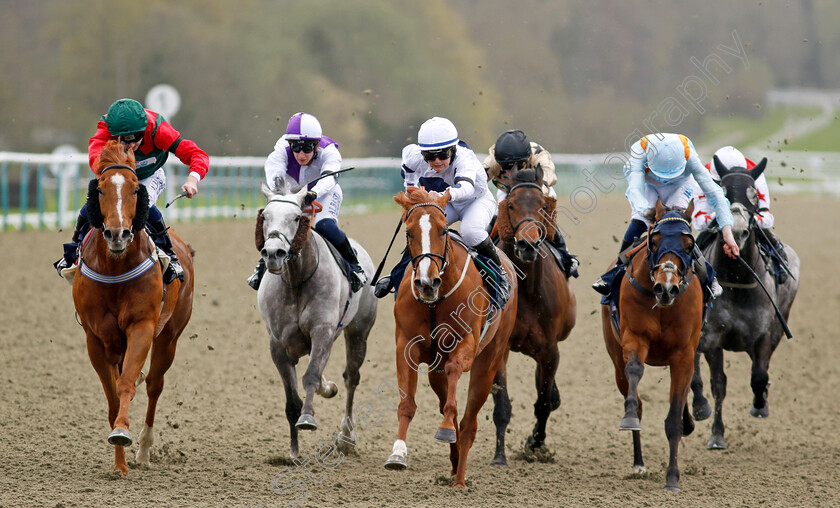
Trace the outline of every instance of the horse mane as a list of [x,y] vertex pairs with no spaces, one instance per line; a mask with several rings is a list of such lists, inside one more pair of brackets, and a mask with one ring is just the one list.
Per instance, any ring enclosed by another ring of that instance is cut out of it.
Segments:
[[[114,164],[120,164],[135,168],[135,159],[132,151],[128,151],[118,142],[110,139],[106,144],[96,162],[96,174],[100,175],[105,168]],[[99,181],[98,176],[89,182],[86,206],[88,220],[94,228],[104,228],[104,220],[99,203]],[[140,185],[134,219],[132,221],[132,231],[139,231],[144,228],[148,218],[149,210],[151,206],[147,189],[144,185]]]

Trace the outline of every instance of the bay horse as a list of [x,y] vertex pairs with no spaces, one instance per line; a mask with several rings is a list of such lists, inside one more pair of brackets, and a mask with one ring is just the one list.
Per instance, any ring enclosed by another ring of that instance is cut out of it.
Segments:
[[79,259],[79,271],[73,279],[73,296],[75,308],[87,338],[87,349],[90,360],[101,381],[108,403],[108,418],[112,431],[107,441],[115,447],[115,471],[128,475],[124,448],[134,443],[129,428],[129,405],[144,377],[141,371],[151,347],[150,367],[145,379],[148,398],[145,425],[140,434],[136,461],[142,467],[149,466],[156,406],[164,385],[164,375],[174,360],[177,341],[191,317],[194,283],[192,249],[174,232],[170,231],[174,248],[184,270],[184,282],[177,279],[164,289],[160,265],[152,257],[154,245],[144,229],[150,204],[145,186],[138,184],[133,153],[115,141],[109,141],[102,150],[97,169],[100,176],[89,183],[86,211],[93,229],[84,242]]
[[[392,453],[384,466],[395,471],[407,468],[407,430],[416,410],[415,397],[418,373],[427,373],[431,387],[439,399],[439,409],[443,417],[434,437],[436,441],[450,444],[451,473],[454,477],[453,487],[464,487],[468,453],[474,441],[477,428],[477,415],[489,395],[495,374],[504,360],[517,311],[517,291],[511,290],[510,298],[502,310],[493,310],[488,292],[484,288],[481,274],[464,246],[453,240],[447,230],[445,211],[449,198],[448,192],[438,196],[430,195],[425,189],[412,187],[394,197],[394,201],[402,206],[408,246],[411,256],[411,272],[401,282],[394,307],[397,378],[402,397],[398,409],[398,430]],[[470,372],[466,409],[458,427],[456,395],[459,380],[464,372]],[[515,268],[501,251],[499,256],[510,280],[515,280]],[[428,364],[428,368],[420,367],[421,362]]]
[[[303,210],[314,213],[318,210],[308,195],[306,185],[296,193],[288,193],[284,182],[280,179],[276,192],[262,184],[262,191],[268,202],[258,215],[255,236],[256,245],[268,269],[257,293],[258,306],[269,336],[270,354],[283,382],[286,399],[285,413],[290,427],[290,456],[295,459],[299,454],[298,430],[317,430],[313,400],[315,393],[330,399],[337,394],[336,384],[325,379],[323,374],[335,340],[344,332],[346,352],[346,367],[343,375],[347,392],[345,415],[341,423],[341,433],[335,443],[344,451],[355,445],[352,420],[354,394],[360,380],[360,369],[366,355],[367,339],[376,319],[377,301],[369,284],[354,294],[333,255],[327,241],[311,229],[312,220]],[[309,354],[309,364],[302,378],[306,399],[302,402],[298,394],[296,368],[299,358]],[[361,265],[369,278],[373,272],[373,264],[368,254],[355,240],[350,239]]]
[[689,435],[694,429],[694,422],[686,404],[694,366],[694,356],[699,340],[703,317],[703,291],[699,277],[693,276],[690,254],[695,246],[690,224],[693,203],[684,211],[666,209],[658,199],[655,209],[647,211],[646,217],[652,225],[648,230],[647,249],[629,260],[625,275],[621,281],[618,306],[620,314],[619,334],[613,326],[608,305],[603,305],[601,310],[604,341],[615,368],[616,383],[625,400],[625,413],[618,430],[632,430],[634,457],[632,472],[637,475],[646,472],[642,456],[640,436],[642,411],[642,402],[638,394],[638,386],[644,371],[644,365],[667,366],[670,372],[670,406],[665,422],[665,431],[670,445],[669,464],[667,469],[665,491],[679,492],[678,446],[682,435]]
[[766,167],[766,157],[750,170],[738,167],[726,168],[716,156],[714,162],[721,179],[721,184],[731,204],[733,219],[732,231],[743,259],[755,273],[769,293],[768,297],[743,262],[728,257],[723,251],[719,231],[715,241],[706,247],[705,254],[717,273],[723,292],[709,312],[697,352],[692,388],[694,395],[694,414],[696,419],[706,419],[712,412],[704,395],[699,360],[702,351],[710,368],[712,392],[715,402],[712,435],[707,445],[708,449],[726,449],[722,416],[722,407],[726,392],[727,377],[724,372],[723,351],[746,352],[752,361],[751,386],[753,393],[753,403],[749,413],[755,418],[765,418],[770,415],[767,401],[769,378],[768,372],[770,359],[781,340],[784,330],[776,316],[771,297],[775,301],[786,321],[798,289],[800,261],[794,249],[785,244],[784,249],[791,274],[782,284],[778,284],[773,273],[771,261],[763,257],[760,251],[758,237],[763,234],[755,219],[757,208],[757,192],[754,182]]
[[[557,231],[554,225],[556,200],[544,194],[540,184],[532,182],[523,182],[511,186],[506,199],[500,202],[497,223],[499,234],[499,247],[515,265],[519,278],[517,285],[519,302],[515,325],[509,341],[509,349],[529,356],[537,362],[535,376],[537,399],[534,405],[535,425],[525,444],[528,449],[535,450],[544,444],[547,420],[551,412],[560,406],[560,395],[555,380],[559,359],[558,343],[567,338],[576,322],[576,297],[570,282],[555,260],[544,240],[552,240]],[[507,465],[504,446],[506,429],[512,415],[506,380],[506,356],[498,371],[494,383],[499,389],[494,392],[494,422],[496,426],[496,450],[492,465]]]

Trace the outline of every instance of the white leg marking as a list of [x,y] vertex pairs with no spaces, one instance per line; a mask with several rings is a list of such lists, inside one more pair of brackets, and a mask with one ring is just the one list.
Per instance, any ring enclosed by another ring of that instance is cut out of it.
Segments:
[[135,460],[140,464],[147,467],[150,465],[150,449],[154,441],[154,432],[152,428],[147,426],[145,424],[140,434],[139,441],[139,448],[136,454]]
[[407,447],[405,441],[397,439],[393,446],[392,454],[400,456],[406,459],[407,455]]

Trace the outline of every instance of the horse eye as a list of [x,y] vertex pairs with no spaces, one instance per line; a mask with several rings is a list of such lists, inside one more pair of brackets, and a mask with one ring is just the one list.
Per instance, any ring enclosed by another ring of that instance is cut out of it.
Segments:
[[510,202],[508,202],[508,209],[512,210],[514,207],[514,205]]
[[133,193],[134,195],[138,195],[139,193],[139,187],[135,189]]
[[299,222],[301,218],[300,216],[295,216],[294,221],[295,222]]

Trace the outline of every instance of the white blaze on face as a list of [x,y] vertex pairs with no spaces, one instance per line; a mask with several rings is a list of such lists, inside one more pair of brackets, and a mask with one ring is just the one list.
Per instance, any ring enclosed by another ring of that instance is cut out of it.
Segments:
[[[431,246],[430,237],[431,225],[430,218],[430,214],[426,213],[420,219],[419,223],[421,230],[421,249],[423,254],[430,253]],[[418,268],[421,280],[425,281],[429,280],[429,275],[428,273],[431,262],[430,257],[424,257],[419,263]]]
[[125,178],[121,174],[115,173],[110,178],[111,183],[115,186],[118,199],[117,202],[117,212],[119,220],[120,225],[124,224],[123,223],[122,210],[122,198],[121,189],[122,185],[126,182]]

